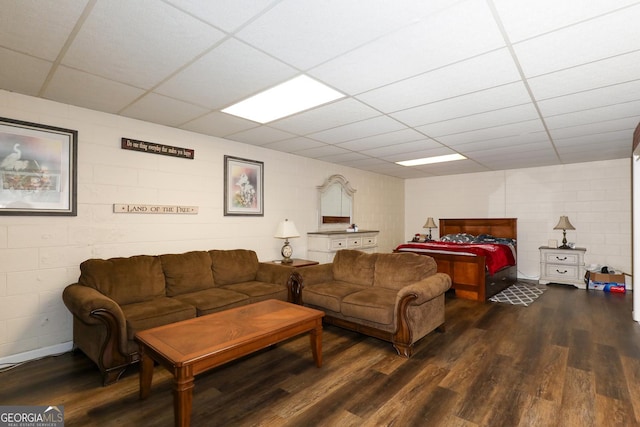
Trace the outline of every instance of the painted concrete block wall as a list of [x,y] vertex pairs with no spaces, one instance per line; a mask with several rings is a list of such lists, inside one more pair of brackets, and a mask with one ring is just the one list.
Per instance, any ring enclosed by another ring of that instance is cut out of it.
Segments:
[[[0,90],[0,116],[78,130],[78,217],[0,216],[0,365],[31,358],[71,348],[72,320],[61,299],[62,289],[79,277],[79,264],[86,259],[145,254],[178,253],[191,250],[246,248],[255,250],[262,261],[279,259],[282,241],[273,237],[278,222],[286,218],[295,222],[302,237],[291,239],[295,257],[304,258],[307,250],[306,233],[317,230],[317,188],[329,175],[337,173],[344,175],[355,189],[355,220],[361,229],[380,229],[379,251],[391,251],[404,232],[404,185],[403,180],[226,140],[7,92]],[[235,217],[223,215],[223,155],[230,155],[264,162],[264,217]],[[195,160],[189,160],[120,149],[121,137],[195,149]],[[125,203],[199,206],[198,215],[113,214],[114,203]]]
[[[547,245],[550,239],[562,241],[562,231],[553,230],[561,215],[567,215],[576,231],[567,231],[567,240],[587,249],[584,263],[603,265],[631,274],[631,169],[630,158],[556,166],[544,167],[406,180],[405,185],[405,240],[417,233],[425,232],[422,226],[428,216],[433,216],[437,224],[438,218],[464,218],[511,217],[518,218],[518,269],[520,278],[539,278],[539,247]],[[438,230],[431,230],[434,237],[439,236]]]

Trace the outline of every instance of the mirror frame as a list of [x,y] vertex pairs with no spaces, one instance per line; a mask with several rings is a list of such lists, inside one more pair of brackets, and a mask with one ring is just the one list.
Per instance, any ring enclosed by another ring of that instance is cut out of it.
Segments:
[[[345,177],[339,174],[334,174],[327,178],[327,179],[323,185],[317,187],[318,191],[318,220],[319,230],[336,229],[344,229],[345,225],[350,226],[354,221],[354,195],[356,191],[350,184]],[[334,185],[339,185],[346,195],[350,200],[351,204],[349,211],[349,222],[323,223],[322,206],[322,196]]]

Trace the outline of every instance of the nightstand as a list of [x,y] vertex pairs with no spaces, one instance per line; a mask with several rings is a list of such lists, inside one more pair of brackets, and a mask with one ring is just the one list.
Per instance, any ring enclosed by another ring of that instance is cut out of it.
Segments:
[[587,249],[583,248],[565,249],[553,248],[546,246],[539,247],[540,255],[540,275],[539,284],[557,283],[571,285],[585,290],[584,277],[585,273],[584,256]]

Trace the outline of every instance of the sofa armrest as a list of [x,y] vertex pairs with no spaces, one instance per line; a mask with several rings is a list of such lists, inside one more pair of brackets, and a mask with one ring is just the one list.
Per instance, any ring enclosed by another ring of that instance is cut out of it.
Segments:
[[281,285],[286,286],[289,278],[293,269],[293,267],[280,264],[274,264],[270,263],[260,262],[258,268],[256,276],[256,280],[261,282],[272,283]]
[[303,280],[303,285],[310,285],[320,283],[322,283],[333,280],[333,263],[328,263],[326,264],[321,264],[299,268],[295,270],[300,274]]
[[64,303],[72,314],[84,323],[92,325],[105,325],[105,323],[116,330],[112,332],[119,345],[120,349],[126,349],[126,319],[119,304],[112,299],[92,288],[75,283],[66,287],[63,292],[63,299]]
[[396,299],[397,303],[398,302],[408,295],[416,295],[417,297],[411,304],[420,305],[446,292],[451,286],[451,280],[450,276],[444,273],[437,273],[418,282],[405,286],[399,290]]

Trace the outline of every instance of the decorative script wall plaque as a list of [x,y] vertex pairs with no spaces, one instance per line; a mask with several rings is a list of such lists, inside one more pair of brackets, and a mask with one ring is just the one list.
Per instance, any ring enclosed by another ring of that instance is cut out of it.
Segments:
[[136,140],[125,138],[121,138],[121,148],[124,149],[144,152],[169,156],[191,159],[194,159],[195,151],[192,149],[171,146],[155,143]]
[[163,205],[154,205],[132,204],[114,204],[114,213],[132,213],[155,214],[198,214],[198,206]]

